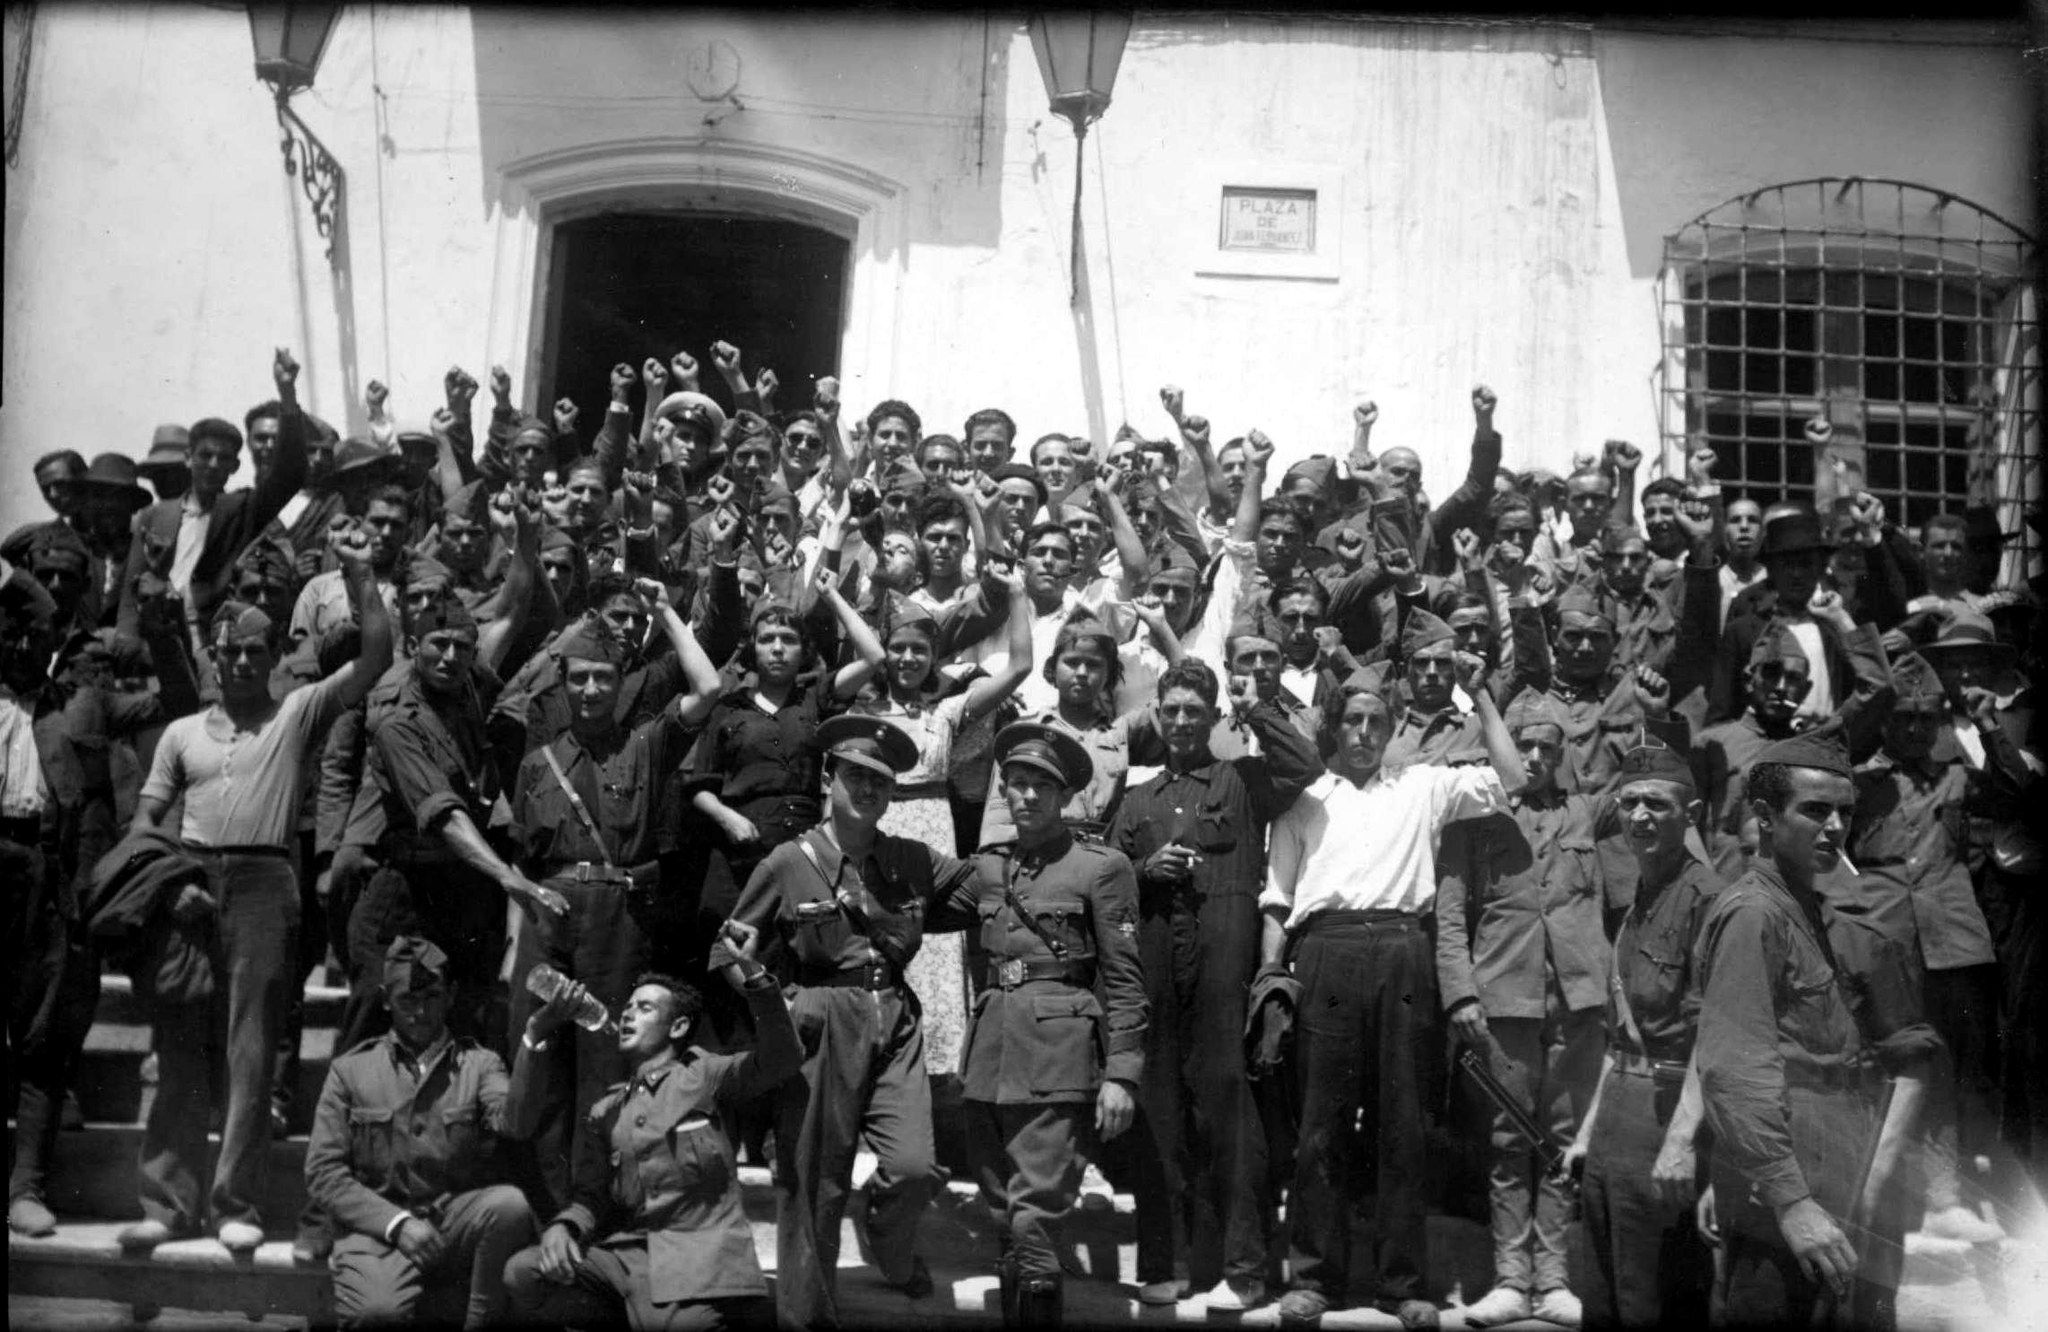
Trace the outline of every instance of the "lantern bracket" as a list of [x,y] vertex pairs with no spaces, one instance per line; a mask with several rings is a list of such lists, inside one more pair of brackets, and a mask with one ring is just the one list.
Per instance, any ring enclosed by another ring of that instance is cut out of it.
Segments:
[[297,179],[311,207],[319,234],[327,242],[326,255],[331,264],[335,262],[336,234],[345,197],[346,173],[331,152],[289,106],[289,92],[280,89],[276,98],[277,115],[282,135],[280,142],[285,174]]

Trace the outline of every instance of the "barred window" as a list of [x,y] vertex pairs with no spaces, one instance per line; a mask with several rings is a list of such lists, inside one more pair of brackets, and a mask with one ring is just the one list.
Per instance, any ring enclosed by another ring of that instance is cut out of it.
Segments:
[[[1739,494],[1767,503],[1790,499],[1821,505],[1860,487],[1882,497],[1893,520],[1915,529],[1935,512],[1995,504],[2003,527],[2031,543],[2021,510],[2039,498],[2040,352],[2036,252],[2031,238],[1994,214],[1948,194],[1898,182],[1852,178],[1815,180],[1770,187],[1725,203],[1667,238],[1659,287],[1665,351],[1659,374],[1664,471],[1682,476],[1685,452],[1704,443],[1718,454],[1717,474]],[[1826,416],[1838,433],[1822,459],[1804,436],[1805,422]],[[2032,551],[2016,543],[2017,573]]]

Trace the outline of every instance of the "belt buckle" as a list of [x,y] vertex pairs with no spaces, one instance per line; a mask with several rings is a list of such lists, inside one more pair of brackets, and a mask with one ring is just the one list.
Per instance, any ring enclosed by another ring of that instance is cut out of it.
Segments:
[[592,862],[586,861],[577,862],[575,877],[576,881],[586,883],[590,881],[592,866]]
[[888,965],[880,960],[869,964],[866,977],[869,990],[878,990],[890,987],[890,977]]
[[1004,990],[1013,989],[1025,981],[1025,963],[1023,959],[1012,957],[1003,959],[998,967],[998,982]]

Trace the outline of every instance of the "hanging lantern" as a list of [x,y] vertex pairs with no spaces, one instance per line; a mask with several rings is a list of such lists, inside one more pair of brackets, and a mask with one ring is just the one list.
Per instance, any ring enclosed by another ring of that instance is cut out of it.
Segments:
[[1078,304],[1081,257],[1080,242],[1081,216],[1082,145],[1088,127],[1106,111],[1132,23],[1130,13],[1089,11],[1036,16],[1029,20],[1029,33],[1052,111],[1073,124],[1076,142],[1076,173],[1070,244],[1070,302]]

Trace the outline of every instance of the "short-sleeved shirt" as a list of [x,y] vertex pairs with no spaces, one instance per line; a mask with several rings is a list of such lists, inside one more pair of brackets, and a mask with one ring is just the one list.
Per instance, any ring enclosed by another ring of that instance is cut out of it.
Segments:
[[894,800],[900,800],[945,795],[955,742],[964,726],[968,699],[965,691],[921,705],[914,712],[897,703],[857,704],[852,710],[861,714],[882,717],[905,730],[917,746],[919,758],[915,766],[897,777]]
[[317,739],[343,710],[340,673],[288,693],[270,717],[251,731],[238,732],[218,703],[200,713],[172,721],[159,741],[143,791],[144,798],[167,802],[184,793],[181,839],[193,846],[287,847],[296,829],[298,810]]

